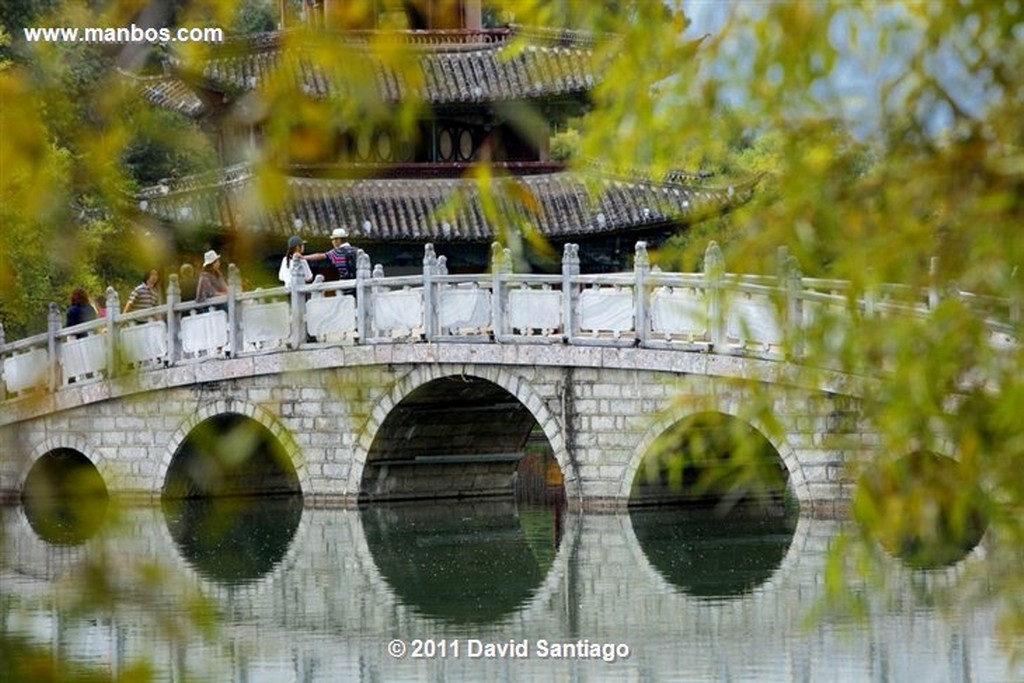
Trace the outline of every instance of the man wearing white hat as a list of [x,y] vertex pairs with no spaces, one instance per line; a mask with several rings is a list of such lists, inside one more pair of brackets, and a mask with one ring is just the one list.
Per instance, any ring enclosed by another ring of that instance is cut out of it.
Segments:
[[201,303],[211,298],[226,295],[228,291],[227,283],[220,269],[220,256],[215,250],[209,250],[204,253],[203,268],[198,280],[196,290],[196,302]]
[[346,241],[347,231],[343,228],[335,228],[331,235],[332,249],[322,253],[305,255],[307,261],[329,260],[338,273],[338,279],[343,280],[356,279],[357,250]]

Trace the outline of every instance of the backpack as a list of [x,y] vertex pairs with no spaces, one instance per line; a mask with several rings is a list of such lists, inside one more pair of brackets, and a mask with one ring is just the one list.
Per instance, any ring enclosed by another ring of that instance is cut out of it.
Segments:
[[356,278],[357,254],[355,249],[349,245],[345,245],[339,250],[332,249],[327,252],[327,256],[337,270],[340,279],[347,280]]

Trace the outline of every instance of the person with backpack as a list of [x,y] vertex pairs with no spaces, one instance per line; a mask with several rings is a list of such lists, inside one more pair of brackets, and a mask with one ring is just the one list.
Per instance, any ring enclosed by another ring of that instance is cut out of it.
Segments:
[[305,255],[305,260],[312,261],[328,260],[335,268],[338,275],[337,279],[344,280],[356,279],[357,256],[359,252],[345,240],[347,233],[342,227],[333,230],[331,235],[332,249],[322,253]]

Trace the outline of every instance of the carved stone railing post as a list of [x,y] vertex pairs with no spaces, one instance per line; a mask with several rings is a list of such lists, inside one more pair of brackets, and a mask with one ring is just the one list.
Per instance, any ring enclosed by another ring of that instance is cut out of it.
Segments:
[[383,288],[383,281],[385,277],[384,269],[382,264],[378,263],[373,266],[369,284],[368,290],[369,296],[369,306],[367,310],[369,317],[369,328],[371,337],[377,337],[380,332],[376,324],[375,308],[377,305],[378,296]]
[[290,347],[297,350],[305,340],[305,326],[304,321],[305,297],[301,289],[305,284],[305,262],[300,258],[292,258],[290,273],[290,284],[289,288],[290,300],[290,328],[291,334]]
[[725,314],[723,302],[722,282],[725,270],[724,259],[720,248],[716,241],[711,241],[705,251],[704,266],[705,276],[708,282],[708,326],[711,345],[717,347],[725,342]]
[[239,308],[238,296],[242,290],[240,271],[232,262],[228,267],[227,321],[228,331],[227,354],[232,357],[236,357],[240,349]]
[[1008,308],[1009,323],[1015,326],[1020,324],[1021,320],[1021,298],[1018,290],[1017,271],[1016,265],[1010,273],[1010,294]]
[[938,257],[932,257],[929,262],[929,271],[928,306],[929,310],[935,310],[938,306],[941,300],[938,279],[938,269],[939,261]]
[[646,241],[638,241],[635,246],[634,269],[634,301],[635,327],[637,343],[642,346],[647,342],[649,335],[648,311],[649,303],[647,281],[651,267]]
[[563,247],[562,270],[563,322],[563,340],[567,342],[577,335],[578,329],[578,322],[577,318],[579,295],[579,283],[574,281],[580,274],[580,261],[577,244],[567,243]]
[[424,256],[422,265],[423,293],[424,336],[427,341],[433,341],[438,331],[437,324],[438,318],[436,306],[434,287],[434,277],[437,273],[438,260],[435,253],[433,244],[427,243],[424,248]]
[[120,302],[119,295],[113,287],[108,286],[106,293],[106,301],[107,305],[106,312],[106,371],[108,377],[114,377],[118,372],[118,353],[117,349],[119,336],[117,325],[117,319],[120,314]]
[[492,300],[492,329],[496,341],[505,333],[505,314],[506,288],[504,280],[504,276],[511,273],[511,251],[502,249],[501,243],[495,242],[491,246]]
[[878,293],[873,270],[869,268],[867,273],[868,277],[864,292],[864,316],[867,318],[874,318],[876,314],[878,302]]
[[[436,286],[435,302],[436,316],[435,330],[439,329],[439,324],[441,309],[440,309],[443,296],[444,285],[435,282]],[[447,266],[447,257],[441,254],[437,260],[436,276],[444,277],[449,274]]]
[[368,284],[371,277],[371,264],[369,256],[360,249],[357,254],[356,286],[357,322],[357,332],[360,343],[367,339],[368,316],[370,312],[371,296]]
[[166,364],[171,365],[176,363],[179,357],[178,329],[179,325],[175,308],[181,299],[181,293],[178,274],[171,273],[168,279],[166,310],[167,353]]
[[[4,377],[3,359],[4,360],[3,354],[0,354],[0,401],[7,399],[6,390],[6,383]],[[0,350],[6,343],[5,331],[2,322],[0,322]]]
[[789,341],[791,355],[796,356],[803,355],[803,305],[801,296],[802,284],[802,273],[797,259],[790,254],[787,247],[781,246],[778,250],[778,286],[785,294],[784,323],[787,327],[785,336]]
[[50,302],[48,309],[48,347],[50,363],[48,375],[48,387],[51,392],[56,390],[60,385],[60,357],[59,359],[60,350],[58,342],[58,334],[61,328],[61,315],[60,310],[55,302]]

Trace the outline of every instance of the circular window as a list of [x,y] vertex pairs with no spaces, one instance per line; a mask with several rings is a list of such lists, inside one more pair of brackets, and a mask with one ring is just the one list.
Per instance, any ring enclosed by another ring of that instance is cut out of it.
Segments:
[[440,131],[438,138],[438,156],[440,161],[451,161],[453,156],[454,146],[453,134],[450,129],[446,128]]
[[407,139],[401,139],[396,143],[395,157],[397,161],[412,161],[414,157],[414,147],[411,141]]
[[391,136],[387,131],[381,131],[377,137],[377,147],[376,149],[378,158],[383,161],[391,161],[393,152]]
[[463,129],[460,133],[459,138],[459,159],[463,161],[468,161],[473,157],[474,147],[472,132],[467,129]]
[[358,159],[364,161],[369,159],[372,151],[372,140],[370,131],[364,130],[359,133],[356,142],[356,152]]

